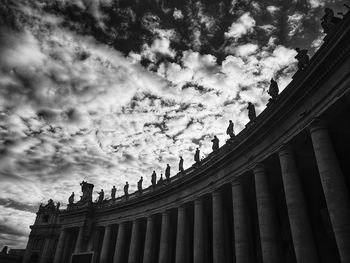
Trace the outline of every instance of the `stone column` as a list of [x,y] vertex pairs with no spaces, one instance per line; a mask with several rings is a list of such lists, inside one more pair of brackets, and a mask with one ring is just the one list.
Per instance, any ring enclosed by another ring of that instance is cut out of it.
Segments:
[[320,177],[327,205],[330,218],[340,257],[342,263],[350,263],[350,209],[349,196],[342,170],[341,169],[326,126],[319,121],[314,121],[310,127],[310,132]]
[[129,257],[128,262],[131,263],[138,263],[140,258],[140,252],[141,254],[140,247],[141,242],[140,238],[141,228],[141,223],[139,219],[135,219],[137,220],[134,220],[132,228],[131,240],[129,253]]
[[119,225],[118,234],[116,242],[115,250],[114,254],[113,263],[124,263],[124,257],[125,251],[124,253],[126,238],[127,224],[128,223],[124,222],[120,224]]
[[194,203],[194,231],[193,252],[193,262],[196,263],[201,263],[205,262],[204,255],[205,257],[204,246],[204,213],[203,200],[201,199],[196,199]]
[[225,241],[224,236],[225,238],[224,229],[224,216],[223,205],[222,194],[218,191],[216,191],[212,193],[212,208],[213,216],[212,214],[213,222],[213,257],[213,261],[214,263],[218,263],[225,262]]
[[280,263],[279,239],[277,230],[279,229],[278,224],[276,217],[275,212],[273,201],[268,185],[267,176],[265,170],[262,165],[257,165],[254,169],[255,184],[256,196],[257,207],[259,226],[260,235],[261,247],[263,262],[270,263]]
[[177,228],[176,245],[176,249],[175,262],[178,263],[185,263],[186,261],[186,210],[184,206],[182,206],[178,208],[178,215]]
[[102,245],[100,259],[100,263],[108,263],[108,256],[110,247],[111,235],[112,229],[112,225],[107,225],[105,228],[105,230]]
[[170,213],[169,211],[165,211],[162,215],[161,232],[160,248],[159,255],[159,263],[167,263],[169,262],[170,244]]
[[246,204],[244,200],[243,190],[242,185],[238,182],[234,182],[232,185],[233,210],[234,230],[235,255],[236,259],[236,263],[251,263],[251,257],[249,251],[249,247],[248,228],[246,214]]
[[60,234],[56,249],[55,253],[54,262],[55,263],[62,263],[63,253],[65,245],[66,238],[67,234],[67,229],[62,229]]
[[144,254],[143,259],[143,263],[154,263],[155,257],[155,219],[153,216],[149,216],[147,220],[147,224],[145,241]]
[[84,240],[84,226],[80,226],[79,229],[79,230],[78,234],[75,248],[74,253],[76,253],[83,252]]
[[297,169],[294,157],[291,150],[285,146],[280,149],[279,154],[283,182],[290,225],[296,258],[297,263],[306,263],[319,262],[312,232],[308,217],[307,210]]

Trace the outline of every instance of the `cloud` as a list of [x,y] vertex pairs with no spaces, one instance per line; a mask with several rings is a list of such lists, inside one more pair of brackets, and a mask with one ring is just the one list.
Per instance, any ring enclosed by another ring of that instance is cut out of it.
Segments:
[[299,12],[297,12],[292,15],[289,15],[288,18],[287,23],[288,21],[289,29],[288,36],[291,37],[303,31],[303,20],[305,16],[305,15]]
[[225,32],[225,37],[228,38],[232,38],[237,39],[248,33],[252,32],[256,23],[253,17],[252,18],[249,12],[248,12],[244,14],[237,20],[237,22],[232,23],[229,29],[228,28],[228,32]]

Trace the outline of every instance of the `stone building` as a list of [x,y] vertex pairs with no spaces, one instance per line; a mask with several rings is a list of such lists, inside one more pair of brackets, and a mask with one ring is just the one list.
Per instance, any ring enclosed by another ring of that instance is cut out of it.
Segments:
[[126,262],[161,263],[223,263],[227,262],[246,263],[264,262],[269,263],[285,262],[290,263],[340,262],[350,263],[350,154],[350,17],[349,12],[327,36],[324,43],[311,59],[306,67],[297,71],[288,87],[255,119],[230,142],[224,145],[196,166],[170,178],[167,183],[144,189],[141,195],[134,193],[114,199],[92,202],[91,196],[93,185],[82,182],[83,197],[77,203],[71,202],[66,209],[60,209],[51,201],[45,206],[41,206],[31,232],[23,262],[59,263],[66,262],[122,263]]

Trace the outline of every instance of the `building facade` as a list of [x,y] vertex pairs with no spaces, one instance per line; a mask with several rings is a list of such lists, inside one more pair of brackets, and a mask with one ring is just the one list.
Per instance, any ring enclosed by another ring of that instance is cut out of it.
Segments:
[[91,196],[93,185],[82,182],[83,197],[76,203],[70,203],[66,209],[60,209],[51,201],[45,206],[41,206],[31,232],[23,262],[60,263],[68,262],[121,263],[223,263],[227,262],[246,263],[264,262],[269,263],[285,262],[296,263],[336,262],[350,263],[350,93],[350,17],[349,12],[326,37],[324,43],[304,68],[297,71],[288,87],[274,100],[270,102],[264,111],[234,138],[196,165],[172,177],[168,181],[132,194],[114,199],[92,202]]

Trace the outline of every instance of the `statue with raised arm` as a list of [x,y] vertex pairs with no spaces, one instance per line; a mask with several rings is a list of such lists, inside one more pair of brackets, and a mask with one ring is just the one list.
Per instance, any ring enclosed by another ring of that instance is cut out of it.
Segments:
[[235,137],[234,128],[234,124],[231,119],[230,121],[229,119],[229,125],[226,131],[226,134],[230,136],[230,139],[233,139]]
[[194,160],[196,164],[200,163],[200,152],[199,148],[197,148],[194,156]]
[[128,194],[129,185],[127,181],[124,187],[124,193],[127,198]]
[[301,49],[297,47],[295,50],[297,51],[297,55],[295,57],[298,61],[298,69],[301,70],[305,69],[309,62],[309,57],[307,53],[308,51],[305,49],[301,50]]
[[168,163],[165,171],[165,175],[167,181],[168,180],[170,179],[170,167]]
[[277,100],[279,93],[279,88],[277,82],[272,78],[270,82],[269,91],[268,89],[268,94],[271,96],[272,100]]
[[334,16],[334,12],[333,10],[329,8],[325,8],[324,11],[325,14],[324,15],[321,19],[321,25],[323,29],[325,34],[328,34],[333,31],[336,26],[341,20],[340,18]]
[[141,177],[137,184],[138,188],[138,190],[141,194],[142,192],[142,186],[143,178],[141,175]]
[[213,144],[212,146],[212,150],[215,151],[219,149],[219,140],[216,135],[213,136],[215,137],[211,140]]
[[72,193],[68,200],[69,204],[73,204],[74,202],[74,192],[72,192]]
[[151,177],[151,182],[153,187],[156,186],[157,181],[156,180],[156,173],[154,170]]
[[184,161],[182,157],[183,156],[180,156],[179,165],[179,170],[181,173],[184,172],[184,168],[183,167]]
[[247,105],[248,112],[248,116],[250,120],[250,121],[254,121],[256,118],[255,105],[250,102],[248,102],[248,107]]
[[102,188],[101,191],[97,194],[99,194],[98,201],[98,202],[102,202],[104,199],[104,192]]
[[115,200],[116,192],[116,188],[114,185],[113,188],[111,190],[111,199],[114,200]]

